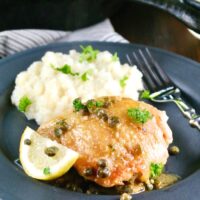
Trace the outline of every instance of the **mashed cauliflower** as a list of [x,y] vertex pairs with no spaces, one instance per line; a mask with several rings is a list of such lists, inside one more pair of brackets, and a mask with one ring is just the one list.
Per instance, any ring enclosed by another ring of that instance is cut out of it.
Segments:
[[[65,113],[68,109],[72,108],[72,103],[75,98],[80,97],[83,101],[102,96],[118,96],[129,97],[137,101],[139,95],[139,91],[143,89],[142,79],[142,75],[136,66],[130,66],[126,64],[121,65],[119,60],[113,59],[113,55],[107,51],[99,52],[93,62],[80,61],[81,54],[75,50],[71,50],[68,54],[48,52],[44,55],[40,61],[33,62],[26,71],[19,73],[15,82],[16,84],[11,97],[12,103],[18,107],[20,99],[25,96],[31,100],[31,104],[27,108],[25,114],[28,119],[35,119],[39,125],[61,114]],[[66,74],[59,70],[66,64],[71,67],[71,72],[77,75]]]

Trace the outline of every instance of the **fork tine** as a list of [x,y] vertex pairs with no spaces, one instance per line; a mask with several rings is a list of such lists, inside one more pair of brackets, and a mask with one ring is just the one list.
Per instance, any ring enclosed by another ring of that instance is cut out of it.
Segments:
[[127,59],[130,65],[133,66],[133,64],[128,54],[126,54]]
[[[132,66],[134,65],[130,58],[128,54],[126,54],[127,59],[129,64]],[[148,89],[146,82],[143,80],[143,84],[145,89]],[[138,65],[137,64],[137,66],[138,66]]]
[[151,62],[153,67],[160,78],[162,80],[163,84],[165,84],[167,87],[171,82],[171,81],[167,75],[164,71],[152,56],[152,55],[149,50],[148,48],[145,48],[147,54],[150,59]]
[[136,64],[139,68],[143,74],[144,75],[144,79],[145,85],[147,85],[149,90],[154,91],[156,88],[156,86],[151,77],[150,77],[148,72],[144,66],[140,61],[140,60],[135,52],[133,52],[133,56],[135,60]]
[[163,86],[163,85],[162,81],[159,76],[155,73],[153,66],[149,61],[150,60],[146,57],[148,56],[145,56],[141,49],[139,49],[139,53],[141,57],[142,58],[144,63],[144,68],[145,66],[149,75],[152,79],[157,87],[156,89],[160,88],[159,89]]

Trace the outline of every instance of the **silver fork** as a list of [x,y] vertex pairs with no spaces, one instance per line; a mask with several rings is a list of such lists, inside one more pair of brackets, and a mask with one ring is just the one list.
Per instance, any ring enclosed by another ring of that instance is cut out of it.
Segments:
[[167,102],[174,102],[178,107],[183,114],[183,115],[189,119],[189,123],[194,127],[198,128],[200,131],[200,115],[197,114],[194,108],[193,108],[188,105],[184,101],[181,97],[181,92],[179,88],[175,86],[175,85],[155,60],[152,56],[148,48],[146,48],[142,51],[140,48],[139,50],[132,53],[132,55],[126,55],[128,61],[130,65],[136,64],[143,74],[145,88],[146,88],[151,92],[148,96],[148,100],[149,99],[154,102],[164,103]]

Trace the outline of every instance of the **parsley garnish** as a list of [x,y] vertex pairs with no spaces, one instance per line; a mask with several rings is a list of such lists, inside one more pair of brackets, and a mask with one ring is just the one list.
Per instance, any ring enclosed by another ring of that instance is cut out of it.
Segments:
[[47,175],[51,174],[50,169],[51,168],[47,167],[43,169],[43,174]]
[[81,77],[82,81],[86,81],[89,80],[87,76],[87,72],[86,72],[82,74]]
[[144,109],[143,110],[139,108],[129,108],[128,111],[128,115],[133,121],[137,123],[141,123],[143,124],[148,121],[148,120],[152,118],[152,116],[149,111],[148,111]]
[[28,106],[32,104],[31,100],[26,96],[23,96],[19,101],[18,110],[22,112],[25,112]]
[[96,101],[92,99],[93,100],[88,100],[86,104],[84,104],[82,103],[80,98],[76,98],[73,102],[73,106],[75,110],[75,111],[79,111],[85,109],[94,109],[92,108],[100,107],[104,106],[104,103],[100,101]]
[[128,80],[128,76],[125,76],[121,79],[120,79],[119,83],[120,81],[120,85],[123,89],[126,85],[126,81]]
[[87,105],[87,108],[97,107],[101,107],[105,104],[104,103],[100,101],[90,100],[88,101],[86,107]]
[[118,61],[119,59],[117,52],[115,52],[112,57],[113,62],[114,61]]
[[80,74],[78,73],[76,73],[72,72],[71,67],[67,64],[63,65],[63,66],[59,68],[55,68],[52,64],[51,66],[56,70],[65,74],[69,74],[73,76],[76,76]]
[[157,177],[158,176],[163,172],[164,166],[165,165],[161,164],[151,163],[150,168],[150,177],[153,178]]
[[73,102],[73,106],[75,110],[75,111],[79,111],[85,108],[86,106],[83,104],[82,103],[80,98],[76,98],[76,100],[75,98]]
[[101,107],[105,104],[104,103],[100,101],[96,101],[96,107]]
[[82,81],[86,81],[89,80],[88,75],[91,75],[92,74],[92,70],[90,70],[92,69],[88,70],[81,75],[81,77]]
[[93,48],[91,45],[84,47],[81,45],[82,52],[80,56],[80,62],[86,61],[89,62],[94,62],[92,61],[96,60],[97,55],[99,52],[98,50],[94,49]]
[[149,99],[150,97],[150,91],[149,90],[145,90],[141,92],[143,93],[140,94],[140,98],[145,99]]

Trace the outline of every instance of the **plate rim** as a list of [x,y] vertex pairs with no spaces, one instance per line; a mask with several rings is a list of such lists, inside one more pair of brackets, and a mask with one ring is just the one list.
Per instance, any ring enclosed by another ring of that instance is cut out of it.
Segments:
[[[47,48],[56,48],[71,44],[72,45],[83,44],[92,44],[90,45],[96,44],[113,46],[123,46],[123,45],[128,47],[130,46],[134,48],[143,48],[147,47],[156,51],[163,54],[166,54],[176,59],[177,57],[181,58],[181,60],[191,63],[192,65],[196,67],[200,70],[200,63],[197,62],[189,58],[187,58],[178,54],[171,52],[158,48],[145,45],[141,44],[136,44],[132,43],[130,44],[110,42],[105,42],[81,41],[77,41],[75,42],[65,42],[53,43],[46,45],[45,45],[20,52],[2,59],[1,61],[0,59],[0,69],[2,64],[3,66],[5,62],[6,63],[7,63],[16,59],[20,58],[21,56],[25,56],[32,53],[43,50]],[[181,184],[181,182],[189,182],[187,181],[196,174],[200,179],[200,170],[198,170],[186,178],[179,183],[176,184],[176,187]],[[134,195],[134,198],[138,196],[138,195],[142,196],[146,196],[145,195],[138,194]],[[95,195],[92,195],[93,197],[88,199],[93,199],[91,198],[95,197],[97,199],[101,199],[96,197]],[[2,151],[0,147],[0,156],[1,158]],[[117,197],[120,195],[112,195],[112,197]],[[6,159],[9,161],[9,159],[4,155],[3,155],[5,158]],[[158,193],[162,192],[164,190],[159,190]],[[106,197],[109,195],[101,195],[101,196]],[[0,192],[2,188],[0,185]],[[51,188],[52,188],[52,186],[48,186]],[[58,190],[64,190],[62,189],[58,188],[60,189]],[[199,64],[199,69],[198,67]]]

